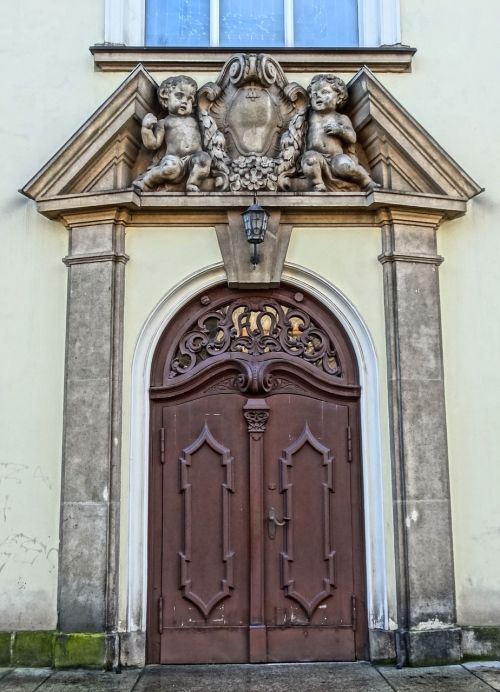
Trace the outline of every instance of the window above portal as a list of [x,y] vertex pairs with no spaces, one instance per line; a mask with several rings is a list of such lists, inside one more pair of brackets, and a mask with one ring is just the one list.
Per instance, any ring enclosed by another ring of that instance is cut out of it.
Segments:
[[105,0],[105,43],[91,47],[97,69],[107,71],[128,70],[141,61],[148,70],[192,69],[199,71],[218,70],[231,54],[231,49],[275,51],[284,68],[310,72],[337,70],[351,73],[366,65],[377,71],[409,71],[415,49],[401,45],[400,24],[400,0]]
[[351,47],[359,45],[358,0],[285,0],[235,0],[145,0],[145,46],[183,47],[278,48],[289,47]]

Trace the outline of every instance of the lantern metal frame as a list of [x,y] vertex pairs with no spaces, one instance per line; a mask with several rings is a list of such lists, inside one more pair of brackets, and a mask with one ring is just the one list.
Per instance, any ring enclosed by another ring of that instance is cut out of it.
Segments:
[[264,242],[270,215],[262,206],[258,204],[255,192],[253,202],[241,215],[243,219],[244,229],[247,241],[253,246],[253,252],[251,258],[254,270],[259,262],[257,251],[257,245]]

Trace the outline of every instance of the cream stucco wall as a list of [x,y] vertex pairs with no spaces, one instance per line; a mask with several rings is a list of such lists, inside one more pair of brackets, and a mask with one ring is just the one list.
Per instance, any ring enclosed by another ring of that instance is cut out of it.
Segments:
[[67,0],[46,0],[43,4],[31,0],[1,5],[0,44],[2,48],[2,96],[0,138],[0,233],[1,237],[0,270],[1,283],[0,300],[1,337],[0,342],[0,629],[55,629],[57,619],[56,604],[57,585],[66,295],[66,269],[60,260],[67,253],[67,233],[61,224],[46,220],[37,213],[35,205],[17,192],[76,130],[122,79],[121,75],[95,76],[87,45],[102,40],[102,0],[68,4]]
[[[0,29],[0,42],[4,55],[0,172],[1,300],[2,336],[0,346],[2,409],[0,428],[0,629],[56,627],[57,559],[61,462],[66,270],[60,260],[66,253],[67,233],[60,224],[43,219],[32,204],[16,192],[80,126],[126,76],[94,72],[88,46],[103,40],[103,0],[67,4],[67,0],[26,1],[6,5]],[[500,158],[494,153],[500,112],[500,95],[497,88],[500,60],[496,47],[500,13],[498,0],[482,0],[480,4],[464,0],[401,0],[402,41],[418,48],[411,74],[383,74],[378,77],[405,107],[487,191],[471,203],[466,218],[444,225],[439,232],[439,247],[446,260],[440,269],[454,539],[459,622],[466,624],[500,624],[500,506],[496,494],[500,479],[497,391],[500,384],[496,358],[500,345],[500,297],[497,259],[500,255]],[[126,297],[123,504],[126,508],[131,362],[135,342],[144,320],[169,287],[193,271],[220,259],[214,233],[208,229],[143,229],[129,229]],[[377,347],[382,385],[385,377],[382,287],[382,273],[376,259],[381,242],[373,229],[294,229],[288,259],[321,274],[345,293],[365,319]],[[385,494],[389,496],[387,421],[385,393],[381,399]],[[121,610],[125,604],[125,586],[122,579]],[[388,530],[393,520],[386,502]],[[126,539],[126,513],[123,509],[123,535]],[[124,568],[126,550],[120,554]]]

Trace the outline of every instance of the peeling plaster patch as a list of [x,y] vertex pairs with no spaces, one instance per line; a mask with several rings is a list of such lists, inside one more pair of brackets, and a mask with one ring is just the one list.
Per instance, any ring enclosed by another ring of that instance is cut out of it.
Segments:
[[103,493],[103,498],[105,502],[107,502],[109,498],[108,488],[106,487],[105,486]]
[[415,629],[419,631],[423,631],[441,629],[449,629],[450,625],[439,620],[440,619],[434,618],[436,619],[429,620],[418,624]]
[[416,523],[419,517],[419,512],[415,509],[410,515],[406,517],[405,522],[407,528],[410,528],[412,522]]

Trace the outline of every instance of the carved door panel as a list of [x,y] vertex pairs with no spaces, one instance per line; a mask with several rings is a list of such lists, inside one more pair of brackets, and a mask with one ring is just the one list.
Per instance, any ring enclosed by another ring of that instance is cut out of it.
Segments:
[[[151,491],[162,495],[154,505],[163,509],[159,517],[151,517],[157,528],[156,543],[150,554],[160,562],[151,569],[158,590],[157,613],[150,612],[152,623],[156,622],[160,636],[156,659],[164,663],[245,661],[247,655],[248,592],[248,454],[246,429],[241,411],[244,399],[237,396],[217,395],[174,405],[158,407],[158,455],[164,457],[157,483]],[[240,400],[239,406],[232,405],[234,399]]]
[[[353,660],[363,654],[364,641],[356,640],[357,616],[364,622],[364,608],[362,594],[363,570],[359,520],[359,455],[352,456],[352,424],[356,429],[356,419],[348,404],[296,395],[276,395],[267,399],[270,409],[269,423],[264,442],[265,473],[264,478],[266,518],[265,569],[265,619],[267,631],[267,661]],[[274,516],[284,527],[271,520]]]

